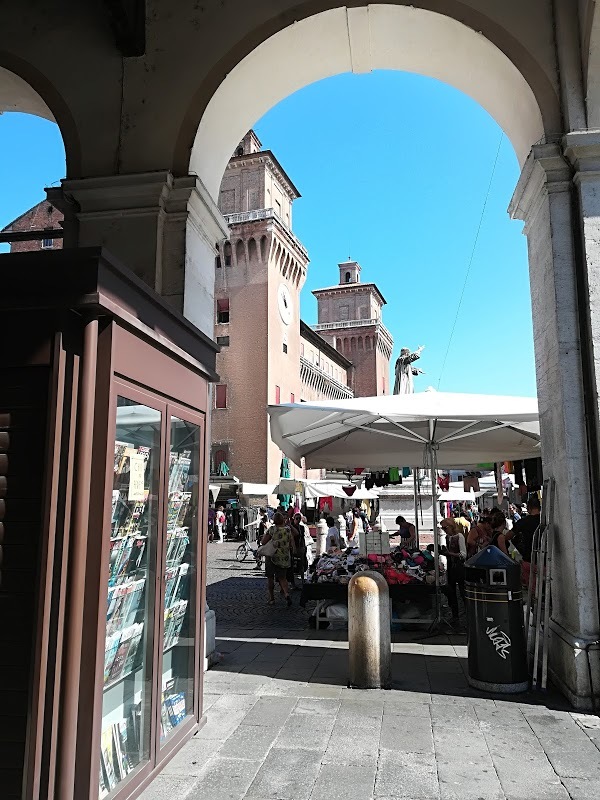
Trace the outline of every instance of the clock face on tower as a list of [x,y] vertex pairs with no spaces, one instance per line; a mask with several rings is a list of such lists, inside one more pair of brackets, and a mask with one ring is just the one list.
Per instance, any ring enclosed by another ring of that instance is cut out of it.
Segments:
[[292,319],[293,314],[292,301],[291,295],[286,285],[281,283],[278,290],[278,305],[280,317],[285,325],[289,325]]

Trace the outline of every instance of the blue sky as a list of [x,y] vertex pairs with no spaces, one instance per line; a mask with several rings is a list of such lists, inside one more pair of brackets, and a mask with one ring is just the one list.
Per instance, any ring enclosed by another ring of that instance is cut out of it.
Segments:
[[439,389],[444,390],[535,396],[535,381],[526,241],[521,223],[510,220],[506,211],[520,172],[512,145],[492,118],[470,98],[439,81],[407,73],[380,71],[364,75],[346,74],[312,84],[284,100],[254,126],[264,146],[273,150],[303,196],[294,205],[293,229],[308,249],[311,261],[301,299],[303,319],[310,324],[316,323],[316,303],[310,290],[338,282],[337,263],[350,256],[362,264],[362,281],[376,281],[388,304],[384,309],[384,321],[394,337],[394,359],[402,346],[426,346],[419,365],[427,374],[416,379],[417,392],[438,383],[499,143],[500,151],[475,255]]
[[[380,71],[365,75],[343,75],[313,84],[292,95],[265,115],[254,127],[265,148],[272,149],[303,195],[294,205],[294,229],[309,251],[311,262],[302,297],[302,317],[310,324],[316,322],[316,304],[310,290],[337,282],[337,263],[351,256],[362,264],[362,280],[376,282],[388,302],[383,319],[395,339],[395,358],[401,346],[426,346],[419,365],[427,373],[416,380],[417,391],[432,385],[443,390],[523,395],[535,395],[535,382],[526,242],[521,223],[509,220],[506,210],[520,171],[512,146],[491,117],[470,98],[435,80],[406,73]],[[5,188],[0,207],[0,227],[43,198],[43,187],[58,182],[64,174],[64,149],[55,124],[27,115],[5,113],[0,116],[1,171]],[[441,372],[499,143],[500,151],[483,222],[445,368]]]

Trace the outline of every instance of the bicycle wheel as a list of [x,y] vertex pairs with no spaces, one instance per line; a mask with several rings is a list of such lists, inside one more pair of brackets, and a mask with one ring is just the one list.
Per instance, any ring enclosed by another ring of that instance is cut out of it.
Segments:
[[245,561],[248,554],[248,551],[245,544],[241,544],[236,551],[236,559],[241,562]]

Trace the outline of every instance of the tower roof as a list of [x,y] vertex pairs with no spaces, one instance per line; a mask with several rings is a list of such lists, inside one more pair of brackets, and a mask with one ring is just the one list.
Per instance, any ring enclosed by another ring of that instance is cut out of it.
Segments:
[[337,285],[313,290],[312,294],[317,297],[324,294],[345,293],[353,292],[356,293],[364,293],[367,291],[376,295],[382,305],[388,304],[375,283],[343,283]]
[[232,156],[228,163],[227,169],[240,165],[249,165],[255,163],[263,163],[269,167],[284,187],[290,196],[294,199],[301,197],[301,194],[287,174],[271,150],[262,150],[254,153],[236,156]]

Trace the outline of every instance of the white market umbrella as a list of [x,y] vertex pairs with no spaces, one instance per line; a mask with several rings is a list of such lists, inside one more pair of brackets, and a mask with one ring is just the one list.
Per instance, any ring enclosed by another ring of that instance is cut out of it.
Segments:
[[272,440],[297,464],[303,456],[308,467],[352,468],[368,466],[373,469],[401,465],[430,465],[427,453],[430,446],[435,451],[437,466],[449,468],[482,463],[537,457],[540,453],[540,444],[537,399],[527,398],[430,392],[408,395],[386,395],[377,397],[357,398],[330,403],[314,402],[269,406]]
[[537,457],[540,453],[540,442],[537,399],[531,398],[449,393],[429,391],[423,393],[357,398],[328,403],[314,402],[269,406],[271,435],[274,442],[297,464],[303,457],[308,467],[352,468],[357,467],[383,468],[406,465],[424,465],[430,470],[432,485],[433,521],[436,573],[436,587],[439,593],[439,574],[436,495],[436,471],[438,467],[456,467],[481,463]]

